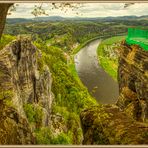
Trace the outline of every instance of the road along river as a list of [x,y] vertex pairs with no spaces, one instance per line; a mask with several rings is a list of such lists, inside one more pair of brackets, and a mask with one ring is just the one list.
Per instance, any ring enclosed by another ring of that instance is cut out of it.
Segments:
[[83,83],[88,89],[91,94],[95,97],[97,101],[103,104],[106,104],[115,103],[117,99],[119,94],[118,83],[112,79],[112,77],[107,74],[101,67],[98,62],[97,55],[97,48],[101,41],[99,39],[94,41],[93,41],[80,50],[75,56],[74,61],[75,59],[75,64],[77,72],[80,78]]

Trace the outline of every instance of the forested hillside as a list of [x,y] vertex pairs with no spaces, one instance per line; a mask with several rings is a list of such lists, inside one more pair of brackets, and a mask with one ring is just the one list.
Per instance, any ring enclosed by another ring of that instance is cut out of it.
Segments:
[[[100,19],[78,19],[76,19],[72,18],[67,20],[65,19],[60,20],[44,21],[42,21],[42,19],[29,20],[31,21],[27,20],[26,21],[21,19],[14,19],[13,18],[14,22],[12,20],[7,22],[5,29],[4,34],[9,34],[13,36],[15,36],[21,34],[26,34],[31,36],[32,40],[37,40],[38,38],[45,42],[49,45],[51,45],[62,48],[63,51],[70,52],[80,44],[81,44],[93,38],[98,37],[106,36],[109,37],[115,36],[123,33],[125,36],[127,33],[127,28],[133,26],[131,27],[138,26],[147,26],[148,24],[146,20],[138,20],[141,18],[135,18],[131,20],[129,20],[127,16],[127,21],[124,21],[122,17],[116,18],[103,18],[101,22]],[[23,21],[20,24],[19,21]]]
[[77,45],[86,42],[86,41],[95,37],[98,36],[110,35],[111,36],[120,33],[127,32],[127,26],[121,25],[119,24],[121,23],[111,23],[105,22],[85,21],[75,21],[70,20],[70,21],[49,22],[33,22],[29,23],[13,24],[7,24],[5,30],[4,34],[9,34],[15,36],[21,34],[27,34],[31,36],[33,40],[35,40],[39,38],[44,41],[49,45],[57,46],[58,47],[62,48],[62,50],[66,51],[70,51],[77,47]]

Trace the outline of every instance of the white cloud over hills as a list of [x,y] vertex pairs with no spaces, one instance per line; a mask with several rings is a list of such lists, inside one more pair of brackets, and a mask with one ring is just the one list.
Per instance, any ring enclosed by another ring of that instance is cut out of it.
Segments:
[[[124,3],[83,3],[81,7],[80,7],[76,10],[72,11],[72,9],[67,9],[69,10],[65,13],[64,11],[57,9],[51,9],[51,4],[49,3],[43,3],[43,7],[49,15],[49,16],[53,16],[72,17],[98,17],[117,16],[124,16],[135,15],[137,16],[148,15],[148,3],[137,3],[127,8],[124,8]],[[31,13],[35,5],[38,5],[38,3],[19,3],[17,7],[16,6],[16,11],[12,12],[12,14],[7,17],[9,18],[34,18],[34,17]]]

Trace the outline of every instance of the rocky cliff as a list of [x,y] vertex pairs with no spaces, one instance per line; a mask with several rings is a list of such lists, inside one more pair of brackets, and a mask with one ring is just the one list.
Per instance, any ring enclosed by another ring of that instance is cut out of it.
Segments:
[[123,42],[122,47],[119,51],[120,51],[119,62],[118,75],[119,87],[120,95],[117,104],[120,108],[120,109],[124,110],[127,114],[128,115],[132,117],[136,120],[145,122],[148,118],[148,52],[140,48],[136,45],[130,46],[128,46],[124,43]]
[[31,144],[35,143],[35,139],[33,133],[34,130],[40,127],[48,126],[50,119],[50,112],[53,96],[51,90],[51,82],[52,84],[51,73],[46,65],[41,65],[39,61],[42,55],[38,49],[26,38],[19,38],[8,45],[0,51],[0,117],[0,144]]
[[120,55],[119,58],[118,79],[119,83],[119,88],[120,94],[118,99],[116,105],[103,105],[91,107],[90,109],[84,110],[81,114],[81,119],[83,130],[84,137],[83,144],[148,144],[148,84],[148,61],[147,56],[148,58],[148,52],[135,45],[131,46],[126,45],[126,43],[122,43],[121,47],[119,50]]

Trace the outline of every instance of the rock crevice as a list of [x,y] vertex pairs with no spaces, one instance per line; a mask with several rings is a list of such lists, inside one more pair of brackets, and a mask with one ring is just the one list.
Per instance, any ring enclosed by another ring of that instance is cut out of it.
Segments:
[[[19,38],[8,45],[0,51],[0,102],[1,100],[0,107],[1,116],[0,121],[0,132],[1,130],[0,139],[0,144],[32,144],[36,142],[32,133],[33,133],[34,128],[38,127],[47,126],[49,125],[50,115],[51,106],[53,97],[51,90],[51,86],[52,82],[51,74],[47,66],[45,65],[41,74],[39,71],[39,66],[37,60],[42,57],[39,51],[31,42],[31,41],[26,38]],[[34,127],[30,126],[30,120],[28,115],[28,110],[30,106],[36,110],[38,110],[41,116],[41,117],[35,120]]]

